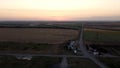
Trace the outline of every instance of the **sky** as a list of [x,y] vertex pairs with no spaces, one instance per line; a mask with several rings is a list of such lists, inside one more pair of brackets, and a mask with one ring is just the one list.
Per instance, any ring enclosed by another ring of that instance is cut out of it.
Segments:
[[59,21],[70,20],[74,21],[83,20],[106,20],[110,21],[113,20],[117,21],[115,20],[120,20],[120,0],[0,0],[0,20],[52,20]]

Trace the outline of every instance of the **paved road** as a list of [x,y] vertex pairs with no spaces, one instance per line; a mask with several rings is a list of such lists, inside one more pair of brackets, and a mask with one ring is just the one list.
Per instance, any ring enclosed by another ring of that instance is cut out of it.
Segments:
[[17,56],[15,57],[23,56],[27,57],[28,56],[38,56],[51,57],[65,57],[63,56],[68,57],[75,57],[78,58],[76,57],[81,58],[86,58],[84,56],[80,56],[68,55],[50,55],[38,54],[27,54],[29,53],[25,54],[19,53],[20,54],[16,53],[0,53],[1,56],[4,55]]
[[[85,56],[81,56],[71,55],[50,55],[38,54],[31,54],[25,53],[27,54],[17,53],[8,53],[0,52],[1,57],[3,55],[9,55],[18,57],[22,56],[20,57],[27,57],[32,56],[30,57],[34,56],[38,56],[51,57],[65,57],[63,56],[69,57],[82,58],[87,58]],[[120,56],[97,56],[100,57],[107,57],[110,58],[108,57],[115,58],[120,57]]]
[[68,68],[68,66],[67,57],[65,55],[62,59],[61,65],[60,63],[61,68]]
[[102,68],[107,68],[107,66],[106,66],[102,63],[96,59],[94,55],[89,54],[86,47],[83,43],[83,24],[80,32],[79,41],[79,45],[80,49],[83,53],[83,56],[87,58],[92,60],[93,61],[99,66]]

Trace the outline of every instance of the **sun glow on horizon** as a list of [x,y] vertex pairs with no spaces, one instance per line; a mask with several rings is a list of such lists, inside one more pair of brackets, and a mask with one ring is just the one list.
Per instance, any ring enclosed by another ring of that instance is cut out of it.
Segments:
[[91,17],[98,16],[120,16],[120,7],[119,3],[120,1],[118,0],[1,0],[0,3],[0,19],[33,19],[38,20],[36,19],[45,20],[67,20],[78,19]]

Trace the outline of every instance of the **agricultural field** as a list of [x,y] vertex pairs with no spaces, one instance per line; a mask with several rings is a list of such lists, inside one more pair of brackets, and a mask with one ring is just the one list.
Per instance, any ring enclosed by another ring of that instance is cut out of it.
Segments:
[[18,42],[0,42],[0,53],[22,53],[26,54],[27,53],[36,54],[49,55],[47,54],[52,55],[74,55],[74,53],[73,52],[66,49],[65,47],[66,43],[61,44],[57,44],[53,45],[53,44],[39,43],[32,43]]
[[15,52],[20,53],[32,53],[47,54],[61,54],[65,53],[66,55],[64,48],[65,43],[69,41],[69,40],[73,40],[77,38],[78,34],[78,31],[77,30],[63,29],[53,29],[49,28],[51,29],[45,28],[0,28],[0,51],[14,52],[17,53]]
[[56,29],[42,28],[0,28],[0,41],[9,41],[24,42],[29,42],[42,43],[57,44],[59,44],[72,39],[76,39],[78,35],[78,31],[76,30],[62,29]]
[[92,48],[97,50],[98,51],[102,53],[100,54],[104,53],[117,56],[120,56],[120,31],[107,30],[99,29],[85,29],[84,32],[84,40],[86,45],[92,47]]
[[[25,52],[29,53],[44,53],[45,54],[47,49],[49,48],[50,51],[52,48],[51,46],[53,45],[47,44],[43,44],[31,43],[27,43],[13,42],[0,42],[0,51],[3,52],[12,52],[23,53],[27,53]],[[45,52],[43,52],[43,51],[44,51]]]
[[99,42],[110,42],[113,43],[111,42],[119,43],[120,41],[120,31],[112,31],[108,30],[94,29],[85,29],[84,32],[84,40],[86,41]]

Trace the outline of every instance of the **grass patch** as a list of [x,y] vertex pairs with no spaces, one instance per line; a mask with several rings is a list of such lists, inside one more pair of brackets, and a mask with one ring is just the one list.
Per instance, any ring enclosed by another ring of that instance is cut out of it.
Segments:
[[99,60],[107,65],[111,68],[120,68],[120,58],[119,57],[117,58],[99,58]]
[[84,33],[84,39],[85,41],[89,41],[102,42],[120,42],[120,32],[118,31],[106,31],[108,30],[104,31],[101,31],[96,29],[95,31],[93,30],[85,30]]
[[95,63],[88,59],[84,58],[68,58],[68,63],[70,64],[71,68],[101,68],[95,64]]
[[41,44],[33,43],[27,43],[13,42],[0,42],[0,50],[4,50],[8,51],[6,50],[10,51],[8,50],[15,51],[13,50],[17,51],[15,50],[20,51],[32,50],[41,51],[39,50],[44,50],[48,48],[50,48],[50,44],[45,43]]

